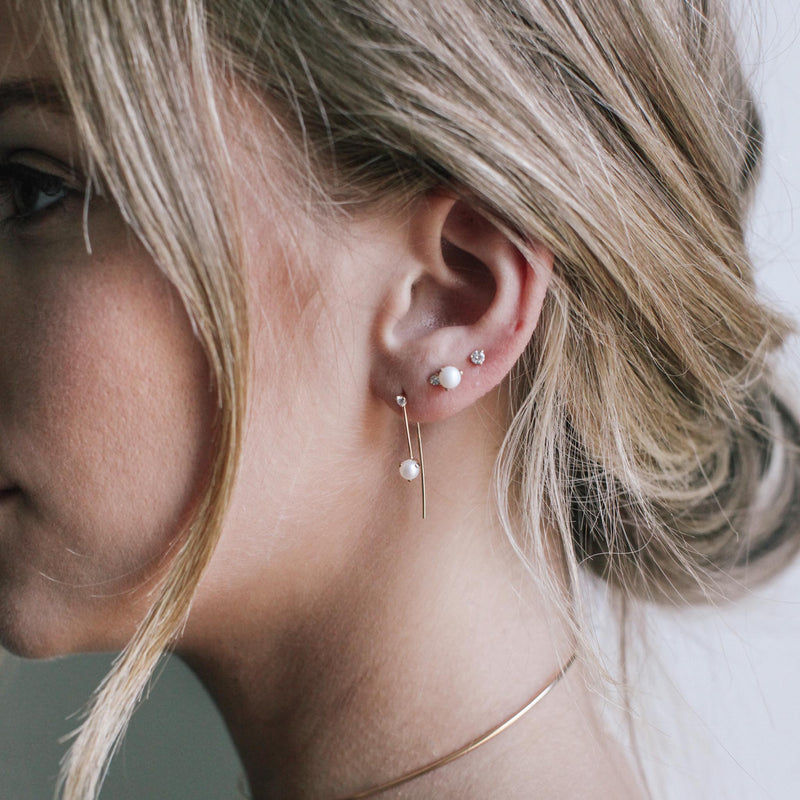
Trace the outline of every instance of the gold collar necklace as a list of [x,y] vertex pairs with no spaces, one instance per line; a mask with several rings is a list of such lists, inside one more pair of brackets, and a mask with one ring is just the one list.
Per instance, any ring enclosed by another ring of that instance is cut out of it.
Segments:
[[524,716],[550,692],[566,673],[575,661],[578,653],[573,653],[569,660],[561,667],[545,686],[524,706],[513,715],[475,739],[460,748],[429,764],[414,770],[388,782],[370,788],[338,799],[340,800],[358,800],[373,796],[413,780],[466,755],[494,738],[510,727]]

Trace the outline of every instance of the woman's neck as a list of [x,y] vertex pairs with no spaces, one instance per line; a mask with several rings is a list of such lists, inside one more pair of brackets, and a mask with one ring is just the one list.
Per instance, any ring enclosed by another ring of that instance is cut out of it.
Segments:
[[[307,798],[333,800],[382,783],[445,756],[509,717],[539,691],[573,652],[574,645],[553,604],[539,592],[484,504],[493,458],[459,471],[457,482],[440,473],[431,458],[428,519],[421,522],[417,505],[405,495],[398,501],[337,503],[347,515],[329,511],[314,529],[283,530],[284,549],[250,571],[242,559],[233,584],[230,570],[219,570],[227,578],[202,584],[185,635],[176,650],[201,679],[221,710],[245,766],[255,800]],[[517,798],[638,797],[628,766],[603,731],[578,664],[540,704],[511,728],[470,754],[394,790],[381,794],[381,798]]]
[[[309,613],[285,626],[248,611],[246,626],[230,611],[231,625],[220,625],[213,640],[179,650],[210,692],[224,716],[244,763],[255,800],[304,797],[331,800],[381,783],[450,753],[522,707],[570,655],[570,639],[550,624],[556,618],[536,596],[526,575],[511,576],[498,542],[484,548],[466,534],[443,537],[439,529],[425,550],[443,549],[435,559],[430,552],[404,564],[399,552],[379,566],[372,561],[356,568],[348,582],[335,583],[307,609]],[[538,797],[598,797],[597,781],[615,782],[607,796],[624,797],[627,768],[604,736],[590,703],[579,669],[574,671],[528,716],[481,749],[402,788],[402,797],[439,798],[531,797],[530,786],[541,787]],[[578,789],[575,777],[583,774],[594,788]],[[603,758],[586,758],[590,751]]]

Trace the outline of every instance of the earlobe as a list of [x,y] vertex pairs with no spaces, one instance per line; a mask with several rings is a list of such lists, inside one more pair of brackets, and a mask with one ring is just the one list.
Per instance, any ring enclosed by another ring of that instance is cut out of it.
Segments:
[[402,263],[388,284],[385,301],[376,321],[372,385],[374,390],[391,408],[398,393],[406,396],[416,420],[433,421],[455,414],[500,384],[524,351],[536,327],[552,271],[554,255],[545,247],[534,242],[527,258],[505,233],[466,201],[432,193],[410,212],[406,251],[401,255]]

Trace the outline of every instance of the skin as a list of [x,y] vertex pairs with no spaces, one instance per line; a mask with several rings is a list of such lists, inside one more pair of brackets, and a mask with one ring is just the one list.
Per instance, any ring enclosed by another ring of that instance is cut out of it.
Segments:
[[[486,501],[505,422],[503,380],[535,331],[552,266],[552,254],[537,244],[530,262],[492,225],[456,199],[433,193],[402,213],[366,214],[332,231],[304,218],[257,175],[250,146],[231,143],[241,173],[245,266],[253,314],[253,366],[250,409],[241,472],[219,547],[198,589],[190,621],[176,649],[203,681],[227,720],[256,798],[334,798],[397,776],[454,750],[516,711],[546,684],[573,648],[547,597],[539,593],[514,557]],[[93,253],[86,252],[79,170],[62,202],[0,229],[0,544],[0,640],[12,650],[36,657],[123,646],[146,609],[149,587],[162,572],[207,468],[213,405],[204,358],[177,295],[106,199],[94,200],[87,225]],[[583,677],[576,666],[538,708],[497,739],[455,763],[381,796],[411,798],[642,797],[625,759],[600,724]],[[39,107],[24,107],[0,116],[0,162],[15,161],[39,169],[80,163],[70,119]],[[56,76],[23,17],[4,2],[0,18],[19,22],[19,36],[0,26],[0,82]],[[420,520],[419,484],[406,484],[396,471],[407,444],[395,395],[407,394],[411,419],[424,422],[429,518]],[[451,392],[429,386],[428,376],[447,363],[465,370],[461,387]],[[284,233],[288,219],[305,234],[302,260]],[[257,118],[241,109],[231,128],[259,133]],[[466,358],[475,347],[486,349],[487,362],[476,368]],[[7,192],[0,204],[4,218],[16,212]]]
[[[189,506],[208,456],[203,440],[211,420],[207,367],[174,291],[153,266],[143,247],[130,234],[111,203],[94,202],[88,228],[94,255],[88,257],[81,224],[83,201],[80,175],[71,176],[71,164],[79,171],[74,132],[68,120],[53,111],[17,105],[1,117],[0,159],[67,178],[63,199],[24,219],[15,219],[16,204],[8,186],[3,188],[0,240],[0,317],[3,333],[0,344],[0,488],[0,615],[3,643],[15,651],[38,657],[78,650],[113,647],[139,617],[147,601],[146,590],[161,568],[165,552]],[[10,65],[37,65],[10,47],[8,26],[4,25],[0,59],[4,81],[27,75]]]

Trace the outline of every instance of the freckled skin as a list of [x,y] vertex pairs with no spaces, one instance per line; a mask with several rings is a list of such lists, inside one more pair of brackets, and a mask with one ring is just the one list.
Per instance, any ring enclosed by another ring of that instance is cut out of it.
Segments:
[[[178,297],[108,202],[95,201],[88,224],[93,253],[87,254],[82,228],[82,200],[76,196],[32,224],[19,228],[7,223],[0,228],[0,479],[20,490],[0,505],[0,642],[9,649],[30,656],[119,647],[129,637],[148,600],[146,593],[198,490],[207,461],[214,403],[204,358]],[[0,157],[9,157],[16,147],[46,147],[49,157],[70,161],[68,123],[54,113],[19,110],[0,119]],[[1,81],[14,78],[11,65],[37,66],[35,55],[27,62],[15,54],[9,29],[0,29]]]
[[[126,607],[132,599],[121,594],[151,577],[160,556],[175,534],[200,481],[203,447],[210,431],[211,403],[204,360],[180,304],[139,247],[115,251],[115,235],[97,236],[92,258],[76,252],[71,260],[33,248],[32,258],[9,258],[8,248],[0,247],[0,274],[5,287],[0,312],[5,335],[0,342],[0,425],[3,431],[2,470],[22,490],[22,495],[0,511],[0,610],[26,642],[16,648],[28,652],[119,645],[120,631],[102,631],[111,595]],[[46,630],[14,618],[14,607],[32,606],[28,593],[46,603]],[[64,614],[65,634],[72,642],[58,643],[51,613]],[[87,637],[81,642],[66,621],[78,618]],[[100,611],[99,630],[92,623],[95,610]]]
[[[178,295],[108,201],[95,199],[88,220],[92,254],[87,253],[82,225],[84,199],[79,195],[29,227],[0,227],[0,481],[17,485],[22,492],[0,506],[0,644],[29,657],[123,647],[154,597],[148,592],[163,570],[208,468],[216,403],[206,362]],[[369,330],[370,303],[361,304],[357,293],[375,288],[331,268],[334,260],[353,272],[362,268],[349,251],[305,236],[302,253],[320,272],[311,279],[295,244],[280,239],[286,226],[272,185],[265,189],[252,162],[252,142],[237,138],[244,125],[237,120],[231,138],[241,202],[253,350],[259,353],[251,375],[246,440],[234,498],[216,555],[198,590],[186,639],[216,638],[218,629],[247,618],[245,599],[257,596],[283,626],[288,624],[298,598],[333,574],[346,573],[348,550],[338,539],[339,525],[372,501],[339,464],[348,454],[364,465],[364,474],[377,476],[386,459],[380,447],[358,439],[342,422],[342,407],[359,417],[383,407],[367,394],[369,361],[352,355],[353,329]],[[24,109],[0,117],[0,161],[22,150],[67,163],[76,160],[76,134],[67,119],[41,109]],[[57,77],[44,52],[16,43],[33,39],[17,12],[18,37],[0,25],[0,81]],[[353,365],[354,374],[341,379],[343,358]],[[332,550],[319,558],[322,541]]]
[[[0,239],[0,481],[18,486],[21,492],[0,506],[0,644],[29,656],[123,647],[154,597],[148,592],[163,569],[208,467],[216,406],[207,365],[178,295],[108,201],[95,199],[88,219],[92,254],[87,253],[82,225],[84,199],[78,195],[29,226],[3,225]],[[287,592],[313,584],[312,579],[298,583],[298,573],[307,572],[320,542],[319,519],[333,520],[332,508],[347,517],[355,505],[341,502],[341,490],[353,481],[343,470],[333,482],[331,467],[350,448],[364,449],[341,425],[340,406],[357,410],[364,402],[365,374],[341,385],[338,373],[341,343],[310,298],[325,295],[335,308],[334,291],[306,279],[295,250],[275,235],[283,228],[270,193],[255,179],[248,146],[232,140],[237,153],[250,290],[253,348],[266,355],[253,370],[248,432],[235,498],[218,552],[196,598],[189,630],[213,636],[220,625],[231,625],[230,610],[220,599],[239,607],[254,585],[267,594],[278,616],[286,609]],[[76,159],[76,134],[68,120],[46,110],[25,108],[0,117],[0,160],[31,151],[37,168],[39,153],[67,164]],[[0,81],[56,77],[44,53],[16,43],[31,39],[18,12],[19,36],[0,26]],[[357,316],[342,300],[344,319],[364,327],[369,305]],[[340,388],[338,404],[326,401],[332,386]],[[263,572],[266,563],[274,574],[265,584]],[[315,567],[328,575],[331,559]],[[324,499],[307,502],[323,486]],[[296,535],[298,528],[309,531],[307,542]],[[373,449],[370,457],[382,462],[382,453]],[[7,198],[0,209],[9,214]]]

